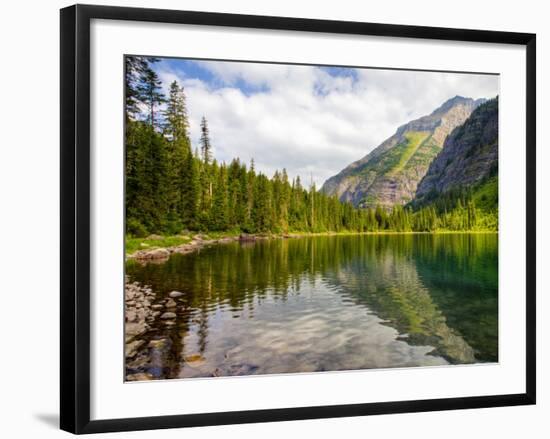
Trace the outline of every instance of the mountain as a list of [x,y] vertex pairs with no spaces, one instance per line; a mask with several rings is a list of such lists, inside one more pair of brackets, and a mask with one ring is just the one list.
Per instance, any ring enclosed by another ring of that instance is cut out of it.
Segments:
[[378,205],[388,209],[397,204],[406,204],[414,198],[419,181],[424,177],[432,160],[438,155],[448,134],[467,119],[475,108],[484,101],[456,96],[444,103],[430,114],[400,126],[395,133],[363,158],[351,164],[339,173],[326,181],[321,190],[328,195],[337,195],[341,201],[347,201],[358,207],[374,207]]
[[449,193],[452,189],[469,188],[479,192],[480,186],[486,186],[484,190],[485,197],[482,201],[487,201],[488,191],[494,198],[498,196],[497,185],[498,157],[498,97],[486,102],[478,107],[462,125],[454,129],[446,139],[442,150],[430,165],[426,174],[419,184],[413,204],[418,205],[426,204],[437,198],[440,194]]

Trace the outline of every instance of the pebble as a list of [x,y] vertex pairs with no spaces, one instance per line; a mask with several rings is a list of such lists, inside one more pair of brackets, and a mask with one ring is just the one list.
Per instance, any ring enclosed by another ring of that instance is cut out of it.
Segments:
[[174,308],[178,305],[177,304],[172,298],[169,298],[166,302],[165,306],[168,308]]
[[131,358],[135,356],[136,355],[138,350],[145,342],[142,340],[135,340],[131,342],[126,344],[125,350],[125,354],[127,358]]
[[148,373],[136,373],[134,374],[128,374],[126,378],[127,381],[137,381],[152,380],[153,378],[152,374]]
[[165,338],[161,338],[163,339],[159,339],[151,340],[148,345],[149,348],[154,348],[158,349],[163,348],[167,343],[167,339]]
[[129,322],[135,322],[137,316],[136,312],[132,310],[128,310],[127,312],[126,310],[126,321]]
[[176,318],[176,314],[173,312],[165,312],[159,317],[164,320],[167,319],[172,319]]
[[169,297],[173,298],[177,298],[183,296],[184,294],[178,291],[173,291],[169,293]]

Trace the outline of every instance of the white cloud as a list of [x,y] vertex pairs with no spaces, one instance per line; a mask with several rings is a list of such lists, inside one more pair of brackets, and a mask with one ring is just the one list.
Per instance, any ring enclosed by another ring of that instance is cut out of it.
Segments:
[[352,162],[362,157],[394,133],[398,126],[431,112],[449,98],[459,95],[475,98],[492,97],[498,94],[498,77],[494,76],[445,73],[356,69],[351,76],[335,76],[317,67],[227,62],[200,62],[201,66],[216,77],[216,87],[195,77],[186,76],[183,70],[170,70],[164,65],[158,73],[166,86],[175,79],[184,85],[187,97],[192,143],[197,146],[200,135],[199,124],[203,115],[208,119],[215,157],[220,161],[229,161],[236,156],[248,163],[254,157],[256,169],[271,176],[276,169],[286,168],[290,177],[300,176],[304,182],[309,182],[310,174],[318,186]]

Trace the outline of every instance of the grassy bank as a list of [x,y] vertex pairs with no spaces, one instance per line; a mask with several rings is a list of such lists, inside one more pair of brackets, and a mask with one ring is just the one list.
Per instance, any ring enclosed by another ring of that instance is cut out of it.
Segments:
[[[139,238],[127,236],[125,240],[125,251],[126,255],[131,255],[140,250],[150,250],[160,248],[166,248],[175,247],[190,243],[197,234],[201,235],[202,239],[207,240],[216,240],[226,238],[234,238],[241,235],[241,231],[233,230],[235,231],[215,232],[190,232],[186,234],[173,235],[169,236],[153,235],[146,237]],[[356,232],[350,231],[328,232],[306,232],[272,233],[257,235],[266,238],[292,238],[322,236],[339,236],[362,235],[404,235],[427,234],[460,234],[469,233],[474,234],[497,233],[499,231],[466,231],[438,230],[429,232],[407,231],[403,232],[384,230],[373,232]]]

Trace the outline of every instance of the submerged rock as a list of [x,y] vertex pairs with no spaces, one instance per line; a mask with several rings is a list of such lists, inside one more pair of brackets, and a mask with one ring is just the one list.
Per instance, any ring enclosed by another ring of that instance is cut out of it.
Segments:
[[195,354],[188,355],[184,357],[184,361],[189,364],[193,366],[195,366],[204,362],[205,358],[199,353],[195,353]]
[[176,314],[173,312],[165,312],[159,317],[164,320],[170,319],[174,319],[176,318]]
[[144,260],[153,259],[165,259],[169,258],[170,254],[170,253],[167,249],[163,248],[159,248],[157,249],[148,250],[140,251],[136,252],[134,256],[137,259],[146,259]]
[[126,344],[125,349],[125,354],[127,358],[131,358],[135,356],[136,355],[138,350],[145,342],[146,341],[140,340],[135,340],[131,342]]
[[154,339],[149,342],[148,347],[151,348],[160,349],[164,348],[167,345],[168,341],[166,338],[163,338],[159,339]]
[[147,329],[145,322],[137,322],[135,323],[127,323],[125,326],[125,331],[127,336],[137,336],[143,334]]
[[153,379],[153,375],[149,373],[140,373],[127,374],[126,379],[128,381],[148,381]]
[[177,305],[177,303],[171,298],[167,300],[165,305],[167,309],[168,308],[175,308]]

